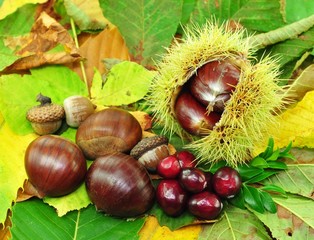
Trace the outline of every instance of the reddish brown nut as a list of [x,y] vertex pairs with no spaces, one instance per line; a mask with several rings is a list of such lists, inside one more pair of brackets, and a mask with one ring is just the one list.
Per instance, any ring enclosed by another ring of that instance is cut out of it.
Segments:
[[154,137],[150,137],[144,138],[131,150],[130,155],[137,159],[140,163],[144,165],[147,170],[152,171],[156,171],[156,168],[159,162],[159,161],[168,156],[169,156],[168,140],[166,137],[162,136],[152,136]]

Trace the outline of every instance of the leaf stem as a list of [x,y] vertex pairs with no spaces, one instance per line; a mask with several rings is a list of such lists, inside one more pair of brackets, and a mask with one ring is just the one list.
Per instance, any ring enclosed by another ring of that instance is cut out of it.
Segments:
[[233,229],[231,225],[231,223],[227,214],[226,213],[225,211],[224,214],[228,223],[230,229],[232,234],[232,239],[236,239]]
[[280,28],[264,33],[258,34],[254,36],[251,37],[250,42],[258,49],[260,49],[273,44],[289,39],[293,38],[304,32],[305,32],[309,29],[314,26],[314,15],[312,15],[308,17]]
[[77,238],[78,227],[80,218],[80,210],[78,210],[76,222],[74,234],[73,239],[74,240],[78,239]]
[[[87,79],[84,65],[83,60],[80,60],[80,66],[82,73],[83,80],[86,86],[88,93],[90,99],[91,95],[90,97],[90,91],[88,85],[88,83]],[[79,49],[79,45],[77,35],[75,24],[73,18],[70,18],[71,26],[71,28],[73,32],[73,36],[76,47]]]

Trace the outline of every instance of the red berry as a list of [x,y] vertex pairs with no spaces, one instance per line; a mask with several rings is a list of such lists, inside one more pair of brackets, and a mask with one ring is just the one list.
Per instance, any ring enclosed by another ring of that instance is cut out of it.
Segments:
[[165,178],[171,179],[172,178],[176,178],[179,174],[181,170],[181,168],[178,160],[174,154],[163,159],[158,163],[157,168],[157,173],[161,176]]
[[178,181],[173,179],[164,179],[166,180],[161,180],[157,187],[156,194],[157,201],[160,206],[166,214],[173,217],[178,216],[185,210],[187,202],[187,194],[184,190],[180,185]]
[[212,183],[213,189],[220,197],[229,199],[234,197],[240,190],[242,183],[241,178],[238,172],[234,169],[230,167],[226,166],[218,169],[215,173],[212,178]]
[[205,175],[203,171],[199,169],[195,168],[185,168],[184,170],[183,168],[179,176],[179,181],[183,188],[192,193],[198,193],[204,190],[207,184]]
[[197,194],[192,195],[189,200],[188,203],[188,209],[190,213],[199,218],[205,219],[208,220],[215,219],[220,213],[222,209],[223,205],[219,198],[216,194],[205,191],[202,192]]
[[196,159],[194,155],[191,152],[184,150],[176,153],[176,157],[178,158],[181,168],[185,168],[194,167],[196,166],[195,159]]

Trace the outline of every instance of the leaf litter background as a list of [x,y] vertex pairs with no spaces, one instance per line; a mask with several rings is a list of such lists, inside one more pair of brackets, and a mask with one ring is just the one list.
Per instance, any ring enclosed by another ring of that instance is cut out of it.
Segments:
[[[170,1],[123,1],[104,0],[96,1],[70,0],[56,1],[23,0],[9,1],[0,1],[0,70],[2,74],[0,82],[0,222],[3,229],[0,234],[0,239],[171,239],[270,239],[269,230],[276,239],[309,239],[314,237],[314,218],[310,209],[314,209],[313,195],[314,177],[314,111],[313,107],[314,93],[314,74],[313,61],[314,31],[313,27],[292,39],[275,44],[261,50],[261,54],[269,53],[280,56],[280,64],[282,68],[282,78],[295,79],[294,83],[297,103],[280,116],[280,128],[271,130],[277,147],[285,147],[292,140],[294,148],[293,152],[298,161],[288,163],[288,169],[264,181],[280,186],[289,194],[288,198],[274,196],[278,210],[276,214],[264,213],[239,209],[228,205],[220,221],[210,224],[191,224],[195,220],[187,214],[178,219],[169,218],[155,205],[151,212],[152,215],[132,220],[116,219],[97,212],[88,198],[83,185],[76,192],[61,198],[46,198],[42,200],[34,198],[24,201],[28,196],[17,194],[27,177],[23,165],[24,152],[28,144],[37,137],[25,120],[25,113],[28,108],[36,104],[35,97],[39,92],[51,96],[56,103],[62,104],[63,99],[71,95],[79,94],[90,97],[99,107],[111,105],[125,105],[138,102],[140,106],[141,100],[147,92],[150,81],[154,75],[154,63],[171,43],[173,36],[177,33],[183,33],[180,25],[201,24],[215,16],[218,23],[228,19],[237,20],[252,33],[261,33],[270,31],[314,14],[314,4],[309,0],[261,0],[245,0],[237,2],[231,0],[211,1],[192,0]],[[148,130],[151,125],[149,116],[143,112],[133,112],[142,123],[143,129]],[[63,136],[74,141],[75,129],[64,129]],[[256,147],[256,154],[264,150],[268,139],[263,139]],[[180,139],[173,138],[172,144],[179,149],[183,146]],[[120,102],[109,101],[118,95]],[[70,27],[76,24],[76,32]],[[105,85],[102,80],[107,76]],[[78,41],[73,40],[77,34]],[[82,67],[81,59],[85,59]],[[116,87],[125,84],[123,88]]]

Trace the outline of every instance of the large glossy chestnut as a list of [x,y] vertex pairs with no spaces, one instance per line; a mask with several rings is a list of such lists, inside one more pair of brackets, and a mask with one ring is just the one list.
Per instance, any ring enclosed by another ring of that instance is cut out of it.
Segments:
[[91,200],[95,205],[97,210],[102,211],[110,215],[118,217],[134,217],[142,214],[151,208],[154,202],[155,191],[148,173],[143,165],[139,163],[136,159],[126,154],[116,152],[112,154],[108,154],[100,157],[95,160],[90,167],[87,173],[86,180],[86,186],[88,194]]
[[84,180],[87,169],[87,165],[83,153],[77,145],[66,139],[58,136],[46,135],[38,138],[31,142],[26,150],[25,157],[25,168],[30,182],[42,196],[48,196],[55,197],[68,194],[75,190]]
[[188,91],[183,91],[178,97],[176,101],[175,108],[175,112],[177,120],[182,127],[188,132],[193,135],[203,136],[209,134],[209,130],[212,130],[215,125],[220,119],[221,115],[219,113],[213,112],[208,113],[205,106],[198,102]]
[[142,139],[142,130],[140,125],[136,118],[126,110],[115,108],[108,108],[93,114],[86,119],[79,127],[76,134],[76,142],[83,151],[86,157],[90,159],[94,159],[105,154],[116,152],[122,152],[127,153]]

